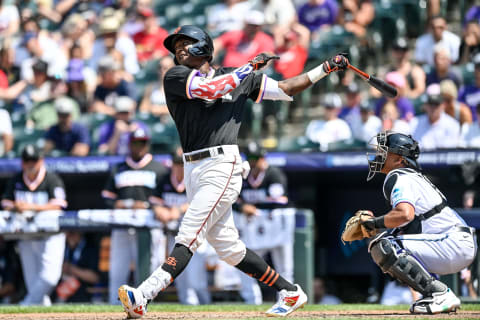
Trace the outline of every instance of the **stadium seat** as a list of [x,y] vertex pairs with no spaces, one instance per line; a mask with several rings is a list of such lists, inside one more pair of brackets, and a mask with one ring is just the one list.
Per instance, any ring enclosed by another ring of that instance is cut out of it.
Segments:
[[45,131],[43,130],[30,129],[23,127],[17,127],[13,129],[14,140],[14,152],[18,157],[25,146],[25,145],[30,144],[34,144],[41,148],[43,148],[45,144],[45,138],[44,140]]
[[173,152],[180,143],[178,133],[174,124],[170,123],[164,124],[159,122],[151,126],[151,152],[155,154],[158,153],[168,153]]

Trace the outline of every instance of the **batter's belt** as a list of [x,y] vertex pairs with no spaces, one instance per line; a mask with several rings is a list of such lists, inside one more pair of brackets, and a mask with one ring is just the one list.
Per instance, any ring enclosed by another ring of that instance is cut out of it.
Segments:
[[197,161],[207,158],[213,157],[220,154],[224,154],[223,148],[220,146],[218,147],[214,147],[208,149],[208,150],[192,153],[194,154],[184,154],[184,158],[186,162],[190,162]]

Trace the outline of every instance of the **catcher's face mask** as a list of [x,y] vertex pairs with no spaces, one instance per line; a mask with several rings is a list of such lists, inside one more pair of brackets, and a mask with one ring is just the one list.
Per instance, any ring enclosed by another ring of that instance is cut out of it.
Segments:
[[371,180],[377,172],[381,172],[386,160],[388,152],[387,141],[387,132],[381,132],[372,138],[369,143],[368,146],[376,151],[375,153],[371,152],[367,152],[367,156],[369,171],[367,178],[367,182]]

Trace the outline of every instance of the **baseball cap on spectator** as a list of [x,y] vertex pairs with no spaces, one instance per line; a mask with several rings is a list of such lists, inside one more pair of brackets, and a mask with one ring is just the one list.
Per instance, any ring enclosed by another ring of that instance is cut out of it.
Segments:
[[83,60],[74,58],[70,60],[67,69],[68,73],[67,74],[67,80],[68,82],[77,81],[83,81],[84,79],[83,70],[84,66],[84,62]]
[[424,100],[427,105],[436,106],[440,105],[443,101],[443,98],[441,94],[441,88],[439,84],[437,83],[433,83],[435,84],[430,84],[426,89],[425,97]]
[[131,98],[127,96],[120,96],[115,99],[115,101],[114,106],[117,113],[134,111],[136,102]]
[[374,111],[375,107],[374,103],[371,101],[367,99],[361,101],[359,107],[360,107],[360,111],[368,112],[369,111]]
[[353,81],[346,87],[347,94],[354,93],[358,93],[360,92],[360,88],[357,82]]
[[387,73],[385,77],[385,81],[389,84],[390,84],[396,87],[397,88],[402,89],[406,87],[406,81],[405,76],[401,74],[402,73],[396,71],[392,71],[392,72]]
[[108,55],[101,57],[98,63],[98,71],[100,72],[120,70],[120,65],[112,56]]
[[154,13],[152,9],[148,8],[139,8],[137,11],[138,15],[141,17],[148,18],[154,16]]
[[132,141],[148,141],[150,140],[150,136],[146,129],[142,128],[136,128],[130,135],[129,140]]
[[99,27],[99,31],[101,35],[105,34],[116,33],[119,29],[121,24],[120,20],[117,16],[113,15],[114,16],[109,16],[103,19],[100,23]]
[[48,69],[48,65],[45,61],[39,60],[37,60],[37,61],[33,63],[32,68],[33,72],[34,71],[40,72],[47,73]]
[[65,97],[60,97],[55,100],[54,105],[56,110],[58,114],[62,114],[66,115],[68,114],[72,114],[75,109],[75,104],[72,99]]
[[265,22],[265,18],[264,14],[260,11],[256,10],[252,10],[247,13],[245,18],[244,21],[247,24],[260,26],[264,24]]
[[337,109],[342,107],[342,103],[341,99],[339,95],[335,93],[327,93],[324,98],[323,100],[323,104],[325,108],[333,109]]
[[24,161],[37,161],[42,158],[43,158],[43,154],[42,152],[36,145],[32,144],[27,144],[23,149],[21,155],[21,159]]
[[408,43],[406,39],[402,37],[400,37],[396,39],[392,45],[392,48],[395,50],[407,51],[409,48]]

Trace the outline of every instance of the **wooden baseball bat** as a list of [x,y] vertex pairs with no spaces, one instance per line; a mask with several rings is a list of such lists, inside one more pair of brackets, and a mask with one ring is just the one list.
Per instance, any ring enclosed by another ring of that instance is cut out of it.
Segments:
[[355,67],[350,64],[348,64],[348,68],[352,70],[359,75],[368,83],[375,88],[381,92],[386,96],[392,98],[396,96],[397,94],[397,89],[392,86],[386,83],[385,81],[374,76],[372,76],[365,72]]

